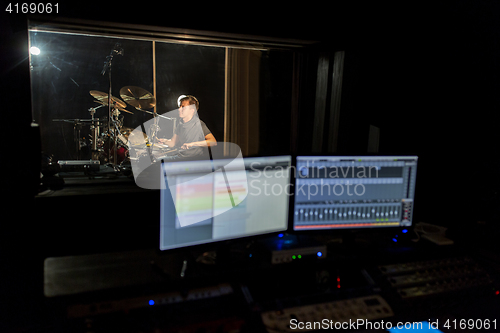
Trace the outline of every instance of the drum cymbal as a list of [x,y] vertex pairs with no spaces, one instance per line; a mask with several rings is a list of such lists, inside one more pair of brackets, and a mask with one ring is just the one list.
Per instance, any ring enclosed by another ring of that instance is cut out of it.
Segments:
[[[94,90],[90,90],[90,95],[94,97],[98,102],[104,105],[108,105],[108,94],[100,91]],[[113,96],[111,96],[111,101],[112,101],[114,105],[118,106],[120,108],[124,108],[126,107],[126,103],[125,103],[118,98]]]
[[149,109],[153,108],[156,104],[156,98],[151,93],[144,89],[139,87],[133,86],[126,86],[120,89],[120,96],[124,101],[138,109]]
[[[119,110],[120,111],[128,113],[133,114],[133,112],[127,110],[121,107],[116,106],[118,105],[117,103],[113,103],[113,107]],[[95,102],[105,105],[107,105],[107,98],[105,102],[103,101],[96,100]]]

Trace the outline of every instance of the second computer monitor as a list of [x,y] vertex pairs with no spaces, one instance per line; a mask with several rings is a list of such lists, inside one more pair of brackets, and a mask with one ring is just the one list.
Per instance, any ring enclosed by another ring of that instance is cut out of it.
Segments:
[[361,228],[411,226],[413,214],[417,165],[418,156],[298,156],[296,165],[293,216],[293,227],[294,231],[305,230],[338,229],[357,229]]

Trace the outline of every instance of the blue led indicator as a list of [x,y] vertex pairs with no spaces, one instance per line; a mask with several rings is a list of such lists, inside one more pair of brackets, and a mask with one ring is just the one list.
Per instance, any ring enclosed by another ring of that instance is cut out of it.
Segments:
[[149,300],[149,305],[154,305],[155,304],[154,300]]
[[395,238],[391,239],[395,242],[397,242],[397,239]]
[[281,233],[277,235],[279,236],[277,237],[281,238],[285,235],[282,233]]
[[406,229],[404,229],[403,228],[402,233],[406,233],[409,231]]
[[322,256],[322,252],[317,252],[317,256],[320,257]]

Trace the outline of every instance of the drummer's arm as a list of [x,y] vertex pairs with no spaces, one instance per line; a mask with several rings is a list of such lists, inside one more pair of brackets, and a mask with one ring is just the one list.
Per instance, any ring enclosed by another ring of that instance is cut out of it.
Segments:
[[177,139],[177,134],[174,134],[171,139],[157,139],[163,144],[165,144],[169,146],[170,147],[174,147],[176,143]]
[[210,133],[205,136],[205,140],[194,142],[182,144],[181,149],[188,149],[192,147],[201,146],[199,147],[216,146],[217,144],[217,142],[213,134]]
[[[210,133],[205,136],[205,141],[201,141],[203,142],[207,145],[206,146],[215,146],[217,145],[217,141],[213,135],[214,134]],[[205,145],[202,144],[202,146],[205,146]]]

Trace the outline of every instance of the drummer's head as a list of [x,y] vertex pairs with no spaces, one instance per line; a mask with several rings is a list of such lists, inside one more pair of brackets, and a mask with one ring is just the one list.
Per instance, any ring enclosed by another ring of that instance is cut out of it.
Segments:
[[195,105],[196,107],[196,111],[198,111],[199,107],[199,102],[196,97],[195,97],[191,95],[186,95],[179,100],[179,106],[182,106],[184,102],[188,101],[187,102],[185,105]]
[[[199,106],[199,102],[198,101],[194,96],[188,95],[179,100],[179,116],[185,121],[189,121],[194,115],[197,111]],[[194,107],[188,107],[192,105]]]

